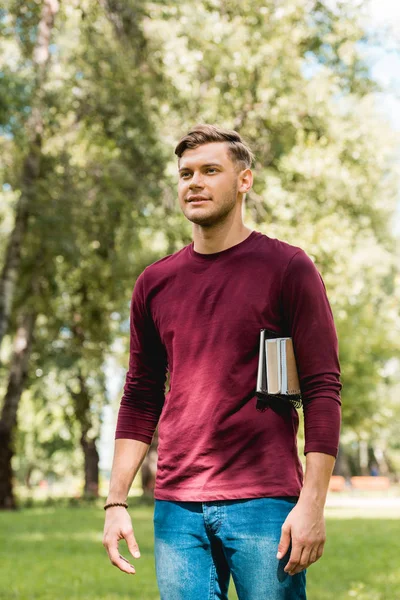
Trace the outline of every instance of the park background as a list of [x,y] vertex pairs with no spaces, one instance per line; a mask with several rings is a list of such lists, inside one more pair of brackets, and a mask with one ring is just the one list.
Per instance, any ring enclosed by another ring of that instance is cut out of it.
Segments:
[[[344,482],[344,491],[329,494],[326,512],[328,537],[324,558],[308,571],[310,600],[400,600],[400,490],[400,287],[399,262],[400,102],[400,5],[388,0],[254,0],[164,1],[124,0],[6,0],[0,9],[0,539],[0,600],[57,598],[101,600],[158,599],[152,555],[152,489],[156,459],[156,440],[131,492],[130,509],[142,556],[133,579],[112,567],[102,546],[103,506],[111,467],[115,422],[128,363],[130,299],[135,280],[145,266],[191,242],[190,224],[181,215],[176,198],[177,168],[173,150],[179,138],[196,122],[214,123],[240,131],[255,152],[255,183],[246,200],[245,219],[247,226],[304,248],[323,275],[338,330],[343,384],[343,420],[340,452],[335,472]],[[372,476],[390,484],[386,491],[356,490],[351,484],[353,476]]]

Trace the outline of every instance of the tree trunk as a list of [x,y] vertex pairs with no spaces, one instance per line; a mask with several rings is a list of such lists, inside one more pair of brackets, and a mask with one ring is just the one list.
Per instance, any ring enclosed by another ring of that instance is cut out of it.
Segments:
[[345,450],[341,444],[340,444],[337,458],[334,466],[333,475],[337,475],[345,477],[347,479],[351,477],[351,469],[348,457]]
[[97,498],[99,490],[99,455],[96,446],[96,439],[87,439],[86,435],[81,435],[81,444],[84,455],[84,470],[85,474],[84,495],[86,497],[92,497]]
[[37,315],[33,313],[24,313],[20,319],[20,323],[15,337],[13,355],[12,355],[8,385],[4,400],[0,421],[0,509],[16,509],[16,504],[13,491],[12,468],[11,462],[14,452],[13,435],[17,422],[17,411],[27,375],[34,327]]
[[80,441],[84,457],[84,496],[97,498],[99,489],[99,457],[96,445],[96,438],[88,437],[88,433],[92,426],[92,422],[90,416],[90,393],[83,375],[80,371],[77,378],[79,382],[79,389],[76,393],[69,385],[67,388],[74,402],[75,408],[75,414],[81,429],[81,436]]
[[360,439],[359,440],[359,457],[360,471],[361,475],[365,476],[369,475],[368,462],[368,445],[367,441]]
[[32,465],[28,465],[25,475],[24,479],[25,485],[28,490],[31,490],[32,486],[31,481],[31,477],[34,470],[34,466]]
[[17,203],[15,224],[6,250],[4,266],[0,278],[0,346],[8,327],[21,258],[21,252],[29,216],[29,208],[36,194],[36,184],[40,171],[43,125],[42,113],[44,108],[43,87],[48,73],[50,37],[54,24],[54,17],[58,10],[58,0],[44,0],[41,17],[38,28],[38,35],[32,58],[33,67],[35,72],[35,92],[31,115],[27,122],[28,146],[27,153],[23,162],[21,178],[21,193]]
[[12,432],[0,421],[0,509],[17,509],[13,492],[13,483],[11,462],[13,454]]

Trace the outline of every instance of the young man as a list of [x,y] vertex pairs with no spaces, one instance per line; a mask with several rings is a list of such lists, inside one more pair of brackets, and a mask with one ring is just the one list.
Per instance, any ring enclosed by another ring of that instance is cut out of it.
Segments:
[[[244,199],[253,182],[251,151],[236,132],[209,125],[197,125],[176,146],[179,170],[178,197],[183,214],[193,223],[193,242],[179,251],[148,266],[136,281],[131,306],[130,361],[116,429],[115,449],[103,541],[113,565],[130,574],[136,570],[118,554],[118,540],[125,538],[134,558],[139,551],[128,512],[124,506],[131,484],[148,450],[158,423],[159,440],[154,515],[156,573],[161,600],[189,600],[226,599],[231,573],[240,600],[305,600],[305,569],[321,557],[325,541],[324,504],[338,446],[340,422],[340,377],[336,331],[322,278],[303,250],[245,227],[242,217]],[[255,392],[260,332],[262,327],[293,338],[304,404],[306,470],[304,480],[296,443],[298,416],[295,409],[258,411]],[[170,374],[170,390],[164,398],[167,367]]]

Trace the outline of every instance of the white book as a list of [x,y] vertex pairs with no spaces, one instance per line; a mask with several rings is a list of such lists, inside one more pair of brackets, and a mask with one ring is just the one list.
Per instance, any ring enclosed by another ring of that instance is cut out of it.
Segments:
[[268,339],[267,335],[274,334],[274,332],[264,329],[260,330],[260,344],[256,394],[260,400],[268,399],[274,396],[281,398],[287,398],[295,408],[301,407],[301,392],[292,338],[288,337],[280,338],[273,337]]
[[277,394],[281,393],[281,356],[279,340],[275,338],[276,339],[267,339],[265,344],[266,358],[267,390],[269,394]]
[[288,384],[287,371],[287,367],[286,344],[286,339],[284,338],[279,339],[281,359],[280,363],[281,365],[281,394],[287,394]]

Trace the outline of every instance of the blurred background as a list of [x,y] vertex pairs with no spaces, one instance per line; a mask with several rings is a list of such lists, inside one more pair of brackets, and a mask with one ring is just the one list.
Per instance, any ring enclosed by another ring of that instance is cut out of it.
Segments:
[[[326,556],[309,570],[310,600],[340,599],[399,600],[400,569],[394,559],[400,550],[400,192],[400,4],[393,0],[182,0],[173,2],[136,0],[6,0],[0,9],[0,532],[4,537],[0,557],[6,567],[0,577],[0,598],[158,599],[152,560],[152,493],[157,456],[157,438],[130,493],[135,529],[142,554],[134,581],[112,568],[101,544],[104,515],[101,507],[108,490],[116,418],[128,364],[130,299],[135,280],[147,265],[191,242],[191,227],[178,209],[175,143],[196,123],[211,123],[236,130],[248,141],[256,156],[254,185],[246,200],[245,225],[303,248],[315,262],[324,279],[338,330],[343,384],[343,417],[341,445],[327,504],[328,538]],[[14,577],[28,565],[30,575]]]

